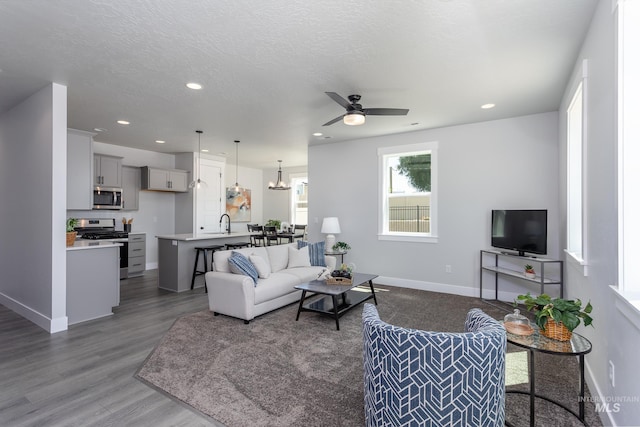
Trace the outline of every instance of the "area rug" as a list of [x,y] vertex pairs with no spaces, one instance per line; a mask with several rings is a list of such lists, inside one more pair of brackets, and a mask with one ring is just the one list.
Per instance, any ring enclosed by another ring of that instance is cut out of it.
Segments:
[[[340,331],[335,330],[335,320],[313,313],[301,312],[300,320],[296,322],[297,303],[256,318],[247,326],[241,320],[224,316],[215,316],[207,310],[183,317],[176,321],[136,374],[137,378],[227,426],[364,426],[362,364],[361,305],[340,318]],[[376,286],[380,316],[389,323],[419,329],[458,332],[463,330],[466,311],[478,306],[494,318],[502,318],[506,313],[477,299],[401,288]],[[575,420],[555,408],[541,406],[540,425],[574,425]],[[526,400],[510,405],[507,397],[507,419],[514,417],[527,424],[528,416]],[[554,376],[546,381],[568,381],[561,375],[571,375],[570,383],[575,383],[575,366],[554,367]],[[592,425],[599,425],[599,421],[591,408],[588,417]],[[554,386],[554,393],[563,395],[574,391]],[[561,363],[576,365],[572,358],[560,358]],[[537,378],[538,390],[543,389],[545,378]],[[543,424],[545,418],[553,424]],[[521,384],[520,389],[526,389],[526,384]]]

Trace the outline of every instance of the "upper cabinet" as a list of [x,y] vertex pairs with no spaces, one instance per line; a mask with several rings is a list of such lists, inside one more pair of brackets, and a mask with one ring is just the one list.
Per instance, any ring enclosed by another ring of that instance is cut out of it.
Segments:
[[98,154],[94,154],[94,185],[97,186],[122,188],[122,158],[120,157]]
[[124,166],[123,164],[122,168],[123,210],[138,210],[139,192],[141,188],[141,173],[139,167],[129,166]]
[[183,170],[154,168],[145,166],[141,168],[141,173],[142,189],[147,190],[167,191],[176,192],[186,192],[188,189],[188,172]]
[[93,206],[92,197],[93,193],[92,182],[92,173],[91,169],[93,154],[93,133],[72,129],[68,129],[67,140],[67,209],[74,210],[90,210]]

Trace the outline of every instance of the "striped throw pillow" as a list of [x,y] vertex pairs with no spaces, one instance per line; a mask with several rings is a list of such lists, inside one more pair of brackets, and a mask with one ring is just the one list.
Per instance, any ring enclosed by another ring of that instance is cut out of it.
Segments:
[[258,278],[258,273],[256,269],[249,259],[240,253],[232,250],[232,254],[228,260],[230,269],[232,273],[246,275],[252,278],[254,282],[254,286],[258,285],[257,284]]
[[298,249],[305,247],[308,247],[310,260],[312,266],[319,266],[326,267],[325,258],[324,252],[325,252],[325,241],[309,244],[304,241],[298,240]]

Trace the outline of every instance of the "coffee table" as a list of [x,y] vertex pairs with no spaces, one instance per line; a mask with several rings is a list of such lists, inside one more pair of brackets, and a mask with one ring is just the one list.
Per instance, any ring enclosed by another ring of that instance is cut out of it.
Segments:
[[[370,274],[358,273],[353,273],[352,285],[332,285],[328,284],[323,280],[315,280],[295,286],[293,287],[302,291],[302,293],[296,317],[297,322],[301,312],[306,311],[314,312],[334,318],[336,323],[336,329],[340,331],[339,322],[339,318],[348,311],[361,303],[372,298],[377,306],[377,301],[372,280],[379,276]],[[326,295],[325,297],[307,304],[303,304],[306,298],[307,292]],[[367,283],[369,284],[370,292],[365,292],[353,290],[356,287]]]

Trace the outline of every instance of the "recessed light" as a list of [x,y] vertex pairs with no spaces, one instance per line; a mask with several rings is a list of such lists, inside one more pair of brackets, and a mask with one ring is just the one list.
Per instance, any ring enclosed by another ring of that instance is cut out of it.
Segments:
[[323,135],[322,133],[318,132],[314,133],[311,135],[318,137]]
[[129,125],[130,123],[129,121],[123,120],[118,120],[117,123],[123,125]]
[[490,109],[495,107],[495,104],[493,103],[489,103],[482,105],[481,108],[484,109]]
[[205,152],[209,152],[209,150],[207,149],[203,149],[200,151]]
[[202,85],[199,84],[194,82],[191,82],[186,84],[187,87],[194,90],[198,90],[202,89]]
[[155,142],[161,144],[163,144],[167,141],[161,140],[156,140]]
[[99,132],[104,132],[108,130],[104,128],[103,128],[94,128],[94,131]]

